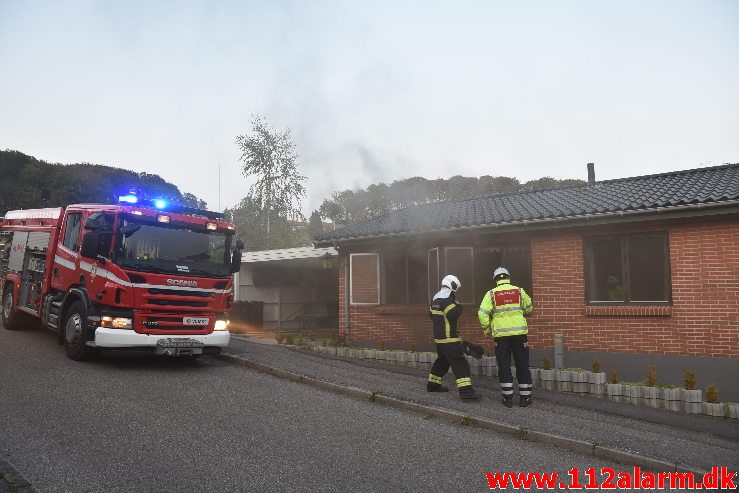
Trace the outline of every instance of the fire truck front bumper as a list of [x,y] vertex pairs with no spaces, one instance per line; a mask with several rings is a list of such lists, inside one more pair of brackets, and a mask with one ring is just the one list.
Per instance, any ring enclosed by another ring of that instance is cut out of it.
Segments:
[[215,331],[210,334],[200,335],[178,334],[157,335],[141,334],[131,330],[127,330],[98,327],[95,332],[94,346],[105,348],[157,348],[173,346],[185,347],[189,346],[202,347],[227,347],[230,341],[230,333],[226,331]]

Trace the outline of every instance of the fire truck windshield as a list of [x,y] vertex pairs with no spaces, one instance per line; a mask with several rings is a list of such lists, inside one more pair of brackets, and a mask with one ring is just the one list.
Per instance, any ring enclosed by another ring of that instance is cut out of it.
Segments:
[[122,268],[146,272],[167,273],[200,277],[228,277],[230,273],[230,245],[233,236],[217,231],[203,232],[172,225],[151,223],[122,218],[117,236],[115,261]]

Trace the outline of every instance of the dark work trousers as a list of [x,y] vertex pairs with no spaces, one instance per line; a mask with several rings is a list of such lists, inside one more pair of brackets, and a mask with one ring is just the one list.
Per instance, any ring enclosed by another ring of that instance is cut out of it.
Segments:
[[527,335],[516,335],[514,336],[504,336],[495,338],[495,352],[499,375],[499,381],[503,396],[513,396],[513,377],[511,371],[511,354],[515,362],[516,372],[520,396],[531,396],[532,380],[529,365],[529,350],[527,340]]
[[464,355],[462,343],[458,342],[436,344],[437,352],[437,357],[431,368],[431,375],[441,378],[446,374],[450,367],[455,375],[457,386],[462,387],[471,386],[470,373],[470,367]]

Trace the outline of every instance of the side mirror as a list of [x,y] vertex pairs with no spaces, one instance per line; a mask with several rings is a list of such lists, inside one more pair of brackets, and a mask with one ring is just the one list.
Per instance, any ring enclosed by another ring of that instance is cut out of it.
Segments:
[[82,257],[95,260],[98,256],[99,235],[100,234],[94,231],[92,232],[88,232],[83,235],[83,238],[81,252]]
[[235,248],[238,250],[243,250],[245,247],[243,240],[239,239],[237,239]]
[[230,268],[231,273],[235,273],[240,271],[241,265],[242,253],[240,249],[236,249],[233,253],[231,265],[231,270]]
[[92,218],[88,218],[85,224],[85,229],[93,231],[98,231],[102,229],[102,225],[99,219],[91,217]]

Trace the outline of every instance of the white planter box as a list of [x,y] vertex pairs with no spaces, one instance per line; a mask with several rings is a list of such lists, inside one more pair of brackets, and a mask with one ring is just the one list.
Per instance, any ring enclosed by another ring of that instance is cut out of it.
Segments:
[[531,379],[532,381],[532,386],[535,388],[539,387],[539,369],[537,368],[530,368]]
[[376,351],[375,349],[367,349],[364,351],[364,355],[365,359],[372,360],[374,360]]
[[606,391],[606,384],[604,383],[599,384],[589,383],[588,386],[588,393],[593,396],[599,398],[604,398]]
[[627,402],[628,402],[634,405],[639,405],[641,400],[642,386],[628,385],[624,385],[625,392],[624,393],[627,398]]
[[683,397],[684,389],[678,388],[666,388],[662,390],[662,404],[664,409],[676,412],[682,412],[684,408]]
[[580,394],[584,394],[588,393],[589,377],[589,372],[571,372],[572,392]]
[[384,361],[386,358],[386,351],[382,350],[376,350],[375,355],[376,360],[379,360]]
[[565,370],[555,370],[555,377],[557,384],[557,390],[561,392],[572,392],[572,372]]
[[616,402],[623,402],[624,390],[624,386],[621,384],[606,384],[606,390],[607,398]]
[[661,394],[660,390],[656,387],[651,387],[645,386],[641,388],[641,396],[642,404],[648,407],[652,408],[657,409],[661,407]]
[[702,390],[698,389],[694,390],[689,390],[685,389],[687,390],[683,390],[683,394],[684,412],[690,414],[700,414],[702,411],[701,402],[702,404]]
[[592,373],[594,372],[588,372],[588,383],[593,384],[605,384],[606,382],[606,373],[604,372]]
[[555,376],[556,378],[555,370],[549,370],[541,369],[539,372],[539,376],[541,381],[542,387],[546,390],[551,390],[549,391],[555,390]]
[[715,403],[701,402],[701,408],[702,414],[710,416],[723,417],[725,412],[723,403]]
[[414,367],[418,367],[419,359],[420,355],[419,353],[409,352],[408,354],[407,352],[406,360],[407,366]]
[[337,348],[335,347],[328,347],[327,349],[327,353],[332,356],[336,356],[337,354]]
[[739,419],[739,403],[729,403],[727,404],[728,412],[727,417],[731,418],[732,419]]

